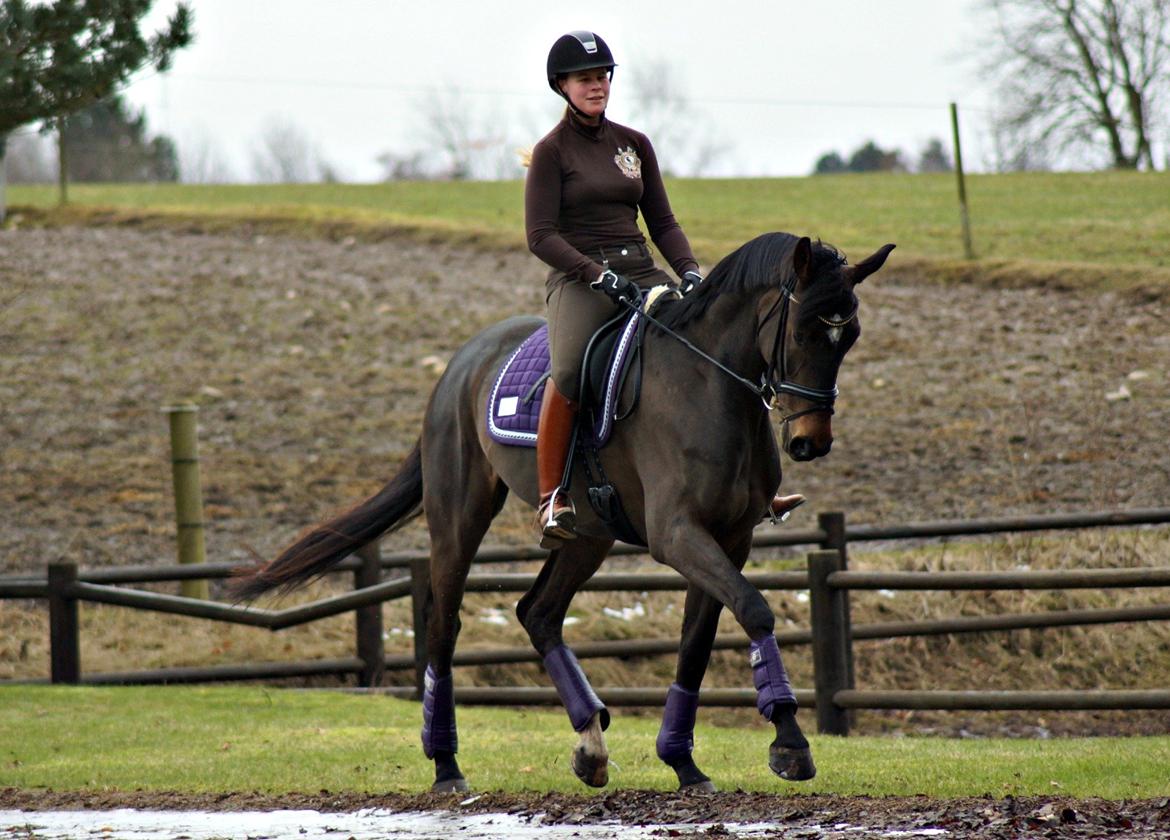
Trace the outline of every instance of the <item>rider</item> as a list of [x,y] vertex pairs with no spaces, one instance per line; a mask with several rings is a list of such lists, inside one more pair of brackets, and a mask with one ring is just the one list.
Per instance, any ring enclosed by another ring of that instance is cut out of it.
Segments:
[[[549,87],[568,103],[563,119],[533,148],[525,193],[526,233],[530,250],[551,267],[545,287],[552,374],[546,385],[538,423],[537,460],[540,501],[536,524],[542,547],[553,548],[574,537],[575,511],[569,495],[559,491],[576,414],[580,367],[585,348],[594,331],[626,307],[623,301],[638,305],[642,290],[661,285],[675,285],[667,273],[656,266],[637,223],[639,210],[653,241],[682,282],[684,292],[703,280],[686,236],[673,215],[650,140],[644,134],[608,120],[605,115],[615,63],[609,47],[601,37],[589,31],[574,31],[560,37],[553,45],[546,61]],[[772,504],[773,516],[783,515],[805,501],[803,495],[777,496]]]

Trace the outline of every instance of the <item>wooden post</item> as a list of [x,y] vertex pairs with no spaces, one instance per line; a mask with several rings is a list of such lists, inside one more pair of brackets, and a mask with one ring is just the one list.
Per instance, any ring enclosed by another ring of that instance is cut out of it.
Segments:
[[843,590],[830,587],[827,582],[828,575],[840,568],[840,555],[835,551],[815,551],[808,555],[812,628],[812,641],[815,676],[816,711],[818,733],[847,736],[849,728],[848,711],[835,705],[833,699],[837,692],[847,688],[847,639],[845,635]]
[[[359,676],[359,685],[363,687],[375,687],[381,684],[385,668],[385,653],[382,603],[355,609],[356,648],[358,657],[364,664]],[[380,583],[382,578],[380,545],[376,540],[356,552],[362,563],[355,572],[354,579],[355,588],[365,588]]]
[[958,188],[962,231],[965,257],[969,259],[975,259],[970,226],[965,185],[965,178],[962,160],[957,105],[954,101],[950,105],[950,111],[952,127],[953,147]]
[[419,557],[411,560],[411,570],[415,667],[416,687],[419,699],[423,696],[426,670],[428,662],[427,645],[427,621],[431,606],[429,557]]
[[47,573],[50,631],[51,683],[77,684],[81,681],[78,603],[72,596],[72,587],[79,577],[77,563],[49,563]]
[[[202,501],[197,441],[197,417],[198,407],[193,404],[180,404],[162,408],[169,416],[172,459],[172,471],[177,525],[178,559],[180,564],[202,564],[205,560]],[[181,593],[184,597],[209,599],[209,590],[207,580],[186,580],[181,582]]]
[[[839,568],[845,571],[848,567],[846,517],[844,512],[825,512],[818,515],[818,525],[826,534],[826,540],[819,546],[824,550],[835,550],[839,556]],[[846,675],[847,687],[851,689],[856,688],[852,643],[850,593],[846,590],[841,590],[843,601],[844,631],[848,643],[846,649]]]

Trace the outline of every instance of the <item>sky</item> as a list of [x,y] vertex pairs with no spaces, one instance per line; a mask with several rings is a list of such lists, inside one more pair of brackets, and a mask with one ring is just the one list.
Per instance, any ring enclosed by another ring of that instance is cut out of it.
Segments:
[[[950,147],[950,101],[959,105],[964,164],[972,171],[991,166],[987,128],[990,93],[979,84],[973,54],[981,19],[973,0],[802,0],[632,0],[594,4],[523,0],[327,0],[192,0],[196,43],[177,54],[169,73],[141,72],[124,93],[130,102],[145,109],[150,130],[171,135],[188,161],[217,159],[239,180],[253,180],[252,151],[272,125],[294,126],[345,181],[372,181],[382,178],[381,153],[402,157],[433,147],[424,116],[438,101],[457,108],[481,135],[511,147],[532,145],[558,120],[563,106],[548,88],[543,67],[553,40],[571,29],[592,29],[608,42],[618,62],[608,116],[649,132],[661,159],[684,170],[686,148],[699,142],[718,153],[706,174],[730,176],[805,176],[824,152],[836,151],[846,157],[867,140],[903,149],[912,160],[934,136]],[[630,73],[663,61],[691,106],[659,137],[638,122],[630,94]],[[157,29],[176,4],[159,0],[146,23]]]

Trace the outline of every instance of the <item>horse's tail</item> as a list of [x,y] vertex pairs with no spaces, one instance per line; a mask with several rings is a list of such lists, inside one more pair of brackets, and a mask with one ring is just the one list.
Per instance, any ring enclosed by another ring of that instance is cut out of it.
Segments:
[[274,589],[287,591],[323,575],[331,567],[355,551],[415,518],[422,512],[423,485],[420,446],[417,442],[394,476],[380,491],[352,508],[310,529],[268,563],[248,573],[232,586],[232,592],[237,600],[249,601]]

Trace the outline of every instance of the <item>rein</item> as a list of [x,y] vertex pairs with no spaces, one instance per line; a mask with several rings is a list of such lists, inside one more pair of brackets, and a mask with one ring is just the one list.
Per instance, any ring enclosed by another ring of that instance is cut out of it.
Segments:
[[[794,294],[795,282],[794,276],[781,287],[781,295],[761,322],[761,329],[779,310],[780,318],[767,370],[761,376],[761,383],[757,384],[737,373],[662,323],[630,301],[621,301],[630,309],[735,380],[760,398],[767,411],[778,409],[777,399],[783,392],[814,403],[813,407],[792,413],[782,418],[785,423],[804,415],[817,412],[835,413],[833,406],[839,392],[835,383],[831,389],[809,388],[787,378],[787,358],[784,339],[791,302],[799,303]],[[822,320],[834,326],[842,326],[857,316],[856,308],[851,315],[838,323]]]

